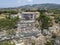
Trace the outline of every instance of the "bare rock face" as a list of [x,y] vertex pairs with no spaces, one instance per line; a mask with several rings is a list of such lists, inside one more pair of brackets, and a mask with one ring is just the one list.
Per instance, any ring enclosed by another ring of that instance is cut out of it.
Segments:
[[34,45],[45,45],[46,41],[46,37],[41,34],[36,40],[36,44]]
[[41,35],[37,38],[33,36],[34,37],[27,38],[24,40],[25,44],[26,45],[33,45],[31,44],[38,45],[45,45],[46,41],[47,43],[46,37],[41,34],[39,34]]
[[60,29],[56,34],[57,38],[56,36],[55,42],[55,45],[60,45]]
[[55,45],[60,45],[60,37],[57,37],[55,40]]

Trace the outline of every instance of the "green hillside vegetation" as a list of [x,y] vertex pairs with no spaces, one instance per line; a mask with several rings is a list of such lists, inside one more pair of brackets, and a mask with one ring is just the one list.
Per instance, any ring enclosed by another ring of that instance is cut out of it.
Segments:
[[6,16],[5,18],[0,19],[0,30],[3,29],[7,30],[10,29],[15,29],[18,21],[19,19],[19,17],[18,16],[14,18],[11,18]]
[[15,43],[13,41],[12,43],[9,41],[2,41],[4,42],[0,42],[0,45],[15,45]]

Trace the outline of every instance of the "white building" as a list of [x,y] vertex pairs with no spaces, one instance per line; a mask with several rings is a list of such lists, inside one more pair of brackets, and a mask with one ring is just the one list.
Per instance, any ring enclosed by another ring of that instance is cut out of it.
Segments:
[[23,12],[21,13],[19,14],[21,15],[18,14],[20,18],[20,20],[18,24],[18,30],[23,29],[24,30],[28,30],[26,29],[27,27],[31,30],[30,26],[31,27],[34,27],[34,24],[37,17],[39,17],[40,13],[38,12]]
[[31,20],[35,19],[40,16],[38,15],[41,13],[37,12],[22,12],[21,15],[23,19],[30,20]]
[[15,14],[11,14],[11,17],[14,17],[19,16],[20,19],[28,20],[37,19],[35,18],[39,17],[40,13],[38,12],[23,12],[21,13]]

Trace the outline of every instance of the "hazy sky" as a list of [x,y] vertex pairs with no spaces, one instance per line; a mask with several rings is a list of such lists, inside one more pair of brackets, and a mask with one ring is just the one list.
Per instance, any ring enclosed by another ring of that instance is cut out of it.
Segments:
[[9,7],[13,7],[25,5],[30,4],[35,4],[48,3],[53,3],[60,4],[60,0],[0,0],[0,8]]

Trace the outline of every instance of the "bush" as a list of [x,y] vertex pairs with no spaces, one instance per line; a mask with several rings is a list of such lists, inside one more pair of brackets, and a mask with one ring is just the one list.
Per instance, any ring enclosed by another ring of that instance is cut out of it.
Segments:
[[53,45],[53,43],[52,42],[48,42],[44,45]]
[[56,38],[56,35],[54,34],[53,33],[52,38]]

